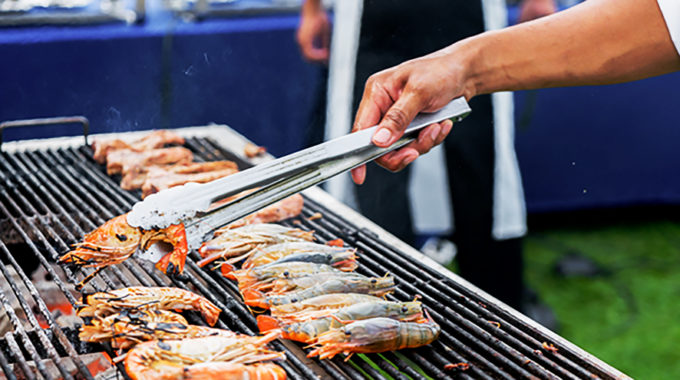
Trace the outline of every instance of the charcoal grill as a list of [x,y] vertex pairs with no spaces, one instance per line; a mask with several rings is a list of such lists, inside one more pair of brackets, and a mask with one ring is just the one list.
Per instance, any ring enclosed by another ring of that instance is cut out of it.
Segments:
[[[113,366],[107,359],[115,355],[110,346],[80,342],[77,335],[78,319],[64,316],[78,301],[74,285],[93,271],[89,269],[75,271],[55,265],[55,260],[86,233],[111,218],[128,211],[141,194],[120,189],[117,180],[106,175],[104,168],[93,161],[91,149],[83,144],[83,139],[73,137],[5,143],[0,154],[0,282],[7,284],[0,293],[0,318],[10,321],[11,328],[0,337],[0,368],[7,379],[91,379],[127,377],[120,364]],[[281,364],[291,379],[446,379],[450,378],[511,379],[524,378],[547,379],[624,379],[629,377],[500,302],[407,245],[317,188],[304,191],[305,205],[302,216],[287,224],[315,231],[320,241],[340,238],[359,250],[360,273],[372,276],[393,275],[398,285],[390,300],[410,301],[418,296],[442,329],[441,337],[430,346],[381,354],[355,355],[345,362],[340,356],[330,360],[307,359],[301,345],[286,341],[275,341],[273,347],[286,353],[287,359]],[[223,310],[216,326],[248,334],[257,333],[256,320],[240,300],[235,284],[220,275],[197,267],[198,254],[191,251],[183,277],[170,278],[154,269],[151,263],[134,258],[102,271],[85,288],[90,292],[130,286],[175,286],[202,294]],[[194,152],[197,160],[234,159],[242,169],[254,163],[241,155],[247,140],[227,126],[213,126],[177,129],[187,139],[185,145]],[[65,304],[56,308],[37,285],[44,282],[55,288]],[[187,312],[189,321],[196,324],[205,324],[198,315]],[[44,278],[42,282],[30,277],[37,265]],[[309,217],[317,213],[324,215],[319,219]]]

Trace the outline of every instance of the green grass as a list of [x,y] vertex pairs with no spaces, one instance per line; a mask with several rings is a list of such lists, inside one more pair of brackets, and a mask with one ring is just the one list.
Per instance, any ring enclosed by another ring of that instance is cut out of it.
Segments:
[[[630,222],[615,220],[602,225],[573,222],[540,229],[534,227],[525,242],[526,272],[527,282],[555,312],[561,326],[559,334],[618,369],[636,379],[680,379],[680,223],[656,220],[634,221]],[[599,264],[606,272],[593,278],[558,276],[553,267],[558,260],[568,254],[579,254],[587,257]]]

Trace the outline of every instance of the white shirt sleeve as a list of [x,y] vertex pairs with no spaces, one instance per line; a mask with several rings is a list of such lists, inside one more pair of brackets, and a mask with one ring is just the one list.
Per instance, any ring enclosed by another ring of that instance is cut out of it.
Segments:
[[672,40],[679,54],[680,54],[680,0],[657,0],[662,13],[664,18]]

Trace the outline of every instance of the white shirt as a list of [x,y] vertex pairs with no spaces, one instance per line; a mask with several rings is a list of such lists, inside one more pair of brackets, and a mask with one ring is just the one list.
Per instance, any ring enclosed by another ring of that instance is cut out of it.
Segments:
[[[494,171],[493,217],[492,236],[498,240],[502,240],[524,236],[527,232],[526,219],[526,209],[518,162],[514,148],[514,101],[512,92],[499,92],[492,94],[494,126],[495,162]],[[507,26],[507,9],[505,0],[482,0],[485,25],[487,30],[501,29]]]
[[[493,93],[495,161],[493,224],[491,234],[497,241],[523,236],[526,232],[526,212],[522,185],[517,160],[514,149],[514,126],[513,117],[514,109],[512,92]],[[334,7],[336,24],[334,25],[331,46],[327,111],[326,139],[342,136],[350,129],[352,121],[351,107],[354,70],[360,30],[360,24],[363,0],[336,1]],[[438,158],[432,153],[416,161],[412,176],[411,184],[427,184],[423,187],[427,197],[412,196],[412,200],[427,200],[435,205],[434,211],[447,213],[448,207],[440,207],[449,200],[439,194],[434,194],[432,184],[441,184],[440,188],[446,191],[447,181],[442,178],[424,181],[422,176],[414,182],[413,178],[418,176],[418,166],[429,167],[428,175],[439,175],[431,172],[432,167],[440,168],[443,176],[444,170],[443,154],[440,150]],[[507,9],[504,0],[482,0],[486,30],[499,29],[507,25]],[[452,215],[433,218],[432,207],[412,207],[416,230],[423,226],[422,220],[427,219],[431,221],[436,218],[435,223],[428,223],[420,232],[441,232],[450,229]],[[356,208],[356,201],[353,197],[352,185],[348,174],[330,180],[327,188],[330,194]],[[431,164],[434,158],[435,165],[424,163],[429,159]],[[416,189],[411,188],[410,193],[417,193]]]
[[672,40],[679,54],[680,54],[680,0],[657,0],[662,13],[664,18]]

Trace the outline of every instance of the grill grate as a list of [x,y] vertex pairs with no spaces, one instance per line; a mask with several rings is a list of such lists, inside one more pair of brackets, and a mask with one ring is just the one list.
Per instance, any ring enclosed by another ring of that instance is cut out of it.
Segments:
[[[291,379],[330,378],[339,379],[392,378],[396,379],[459,378],[501,379],[532,378],[547,379],[620,378],[620,374],[567,345],[555,340],[543,331],[525,323],[502,307],[481,297],[476,292],[418,261],[382,240],[370,229],[361,228],[308,197],[301,218],[293,226],[314,230],[321,242],[338,238],[359,249],[359,273],[376,277],[390,272],[398,282],[397,290],[387,298],[408,302],[418,295],[442,329],[439,340],[427,347],[380,354],[354,355],[347,363],[338,357],[332,360],[308,360],[299,344],[275,341],[272,347],[286,352],[288,358],[282,365]],[[95,379],[83,358],[87,354],[104,352],[112,357],[114,353],[108,345],[84,344],[77,339],[77,327],[58,322],[22,266],[18,252],[27,251],[36,259],[73,308],[78,303],[72,286],[91,273],[91,269],[75,271],[54,264],[58,256],[66,251],[86,233],[109,219],[128,211],[139,198],[140,193],[122,191],[115,180],[105,175],[103,168],[92,160],[90,147],[39,150],[0,154],[0,226],[4,227],[0,235],[0,272],[29,322],[22,322],[7,294],[0,292],[2,307],[14,330],[0,338],[0,367],[8,378],[36,378],[38,374],[47,379]],[[204,296],[223,310],[216,326],[248,334],[257,333],[256,320],[240,300],[236,285],[215,272],[209,272],[197,267],[198,254],[194,251],[190,255],[183,277],[171,279],[154,269],[152,264],[133,258],[99,273],[86,287],[89,292],[129,286],[174,286],[194,291]],[[248,165],[208,138],[188,138],[186,144],[200,160],[232,159],[242,167]],[[447,370],[444,366],[462,362],[471,364],[468,370]],[[185,315],[192,324],[204,324],[199,315],[189,312]],[[542,342],[553,343],[559,351],[552,352],[542,348]],[[13,282],[10,268],[18,274],[21,281]],[[316,212],[322,213],[322,219],[308,220]],[[46,329],[40,325],[38,318],[47,322]],[[119,375],[127,377],[119,363]]]

